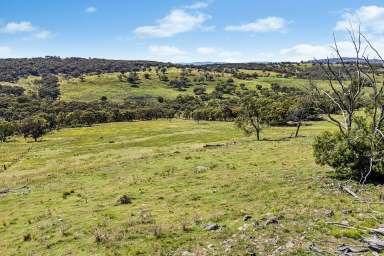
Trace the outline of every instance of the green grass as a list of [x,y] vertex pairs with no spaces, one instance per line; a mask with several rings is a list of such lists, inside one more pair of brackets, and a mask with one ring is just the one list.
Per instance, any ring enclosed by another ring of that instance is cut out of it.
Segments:
[[[175,98],[181,94],[193,94],[193,89],[197,83],[193,80],[204,73],[192,68],[191,73],[188,77],[192,85],[185,91],[179,91],[170,87],[168,82],[160,81],[153,67],[152,71],[145,72],[151,75],[150,79],[144,79],[144,72],[139,72],[140,84],[138,88],[133,87],[128,83],[124,81],[119,81],[118,77],[118,73],[106,73],[99,75],[86,75],[84,82],[74,78],[68,79],[60,78],[60,87],[61,95],[60,99],[64,101],[83,101],[87,102],[99,100],[102,96],[106,96],[110,101],[121,102],[129,97],[144,96],[171,98]],[[276,77],[276,73],[270,72],[271,76],[266,77],[264,72],[257,70],[241,70],[241,72],[250,73],[257,73],[261,75],[258,79],[248,80],[234,79],[237,86],[243,83],[250,89],[255,89],[257,85],[261,85],[265,88],[270,88],[272,83],[277,83],[284,86],[297,87],[302,89],[309,88],[309,82],[307,79],[287,78],[282,78]],[[37,88],[33,83],[38,77],[29,76],[31,77],[20,79],[18,83],[25,88],[28,94],[36,93]],[[215,81],[206,82],[207,92],[212,92],[219,81],[232,77],[232,75],[226,73],[223,77],[218,76]],[[182,70],[178,68],[169,68],[166,73],[170,80],[178,78]],[[327,87],[327,81],[313,81],[322,87]]]
[[[352,225],[375,226],[383,222],[383,205],[364,205],[337,189],[338,181],[330,177],[332,170],[315,165],[311,145],[314,136],[326,129],[334,129],[324,122],[307,123],[302,130],[303,138],[278,140],[291,134],[294,128],[285,127],[269,128],[263,132],[263,137],[271,140],[257,142],[254,137],[246,137],[229,122],[197,122],[183,120],[155,121],[105,124],[87,128],[65,129],[53,132],[36,143],[16,137],[11,142],[0,144],[0,164],[9,167],[0,173],[0,188],[9,187],[16,190],[0,196],[0,246],[2,255],[178,255],[184,251],[201,252],[212,247],[217,255],[243,255],[247,248],[251,247],[261,255],[269,255],[282,245],[287,255],[311,255],[307,247],[312,241],[321,248],[333,253],[336,245],[341,243],[356,244],[356,239],[366,234],[326,225],[325,221],[348,220]],[[238,229],[243,226],[243,214],[249,214],[260,223],[254,230],[251,224],[245,232]],[[377,201],[382,187],[368,185],[362,195]],[[211,221],[226,226],[220,232],[206,231],[203,226]],[[227,146],[209,149],[202,147],[206,143],[223,142],[234,142]],[[125,194],[132,198],[132,204],[116,205],[117,198]],[[262,225],[271,216],[280,216],[278,224]],[[233,245],[229,251],[225,251],[224,241]],[[334,211],[334,216],[327,216],[326,211]]]

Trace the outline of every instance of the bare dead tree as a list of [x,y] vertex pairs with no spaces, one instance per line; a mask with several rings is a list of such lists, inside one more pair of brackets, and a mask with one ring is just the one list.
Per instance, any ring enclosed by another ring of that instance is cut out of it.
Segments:
[[[373,45],[361,31],[360,26],[356,32],[352,26],[348,31],[351,42],[354,48],[355,60],[351,63],[346,63],[340,51],[335,35],[333,49],[340,63],[337,71],[328,58],[326,63],[317,62],[327,77],[330,91],[311,83],[317,96],[324,99],[328,99],[338,110],[342,117],[337,117],[330,113],[328,109],[323,109],[326,113],[328,117],[328,121],[336,125],[343,136],[347,138],[352,130],[360,102],[363,96],[368,94],[370,102],[366,110],[367,115],[366,119],[371,121],[370,126],[371,131],[368,137],[371,145],[369,152],[365,152],[369,160],[369,165],[361,171],[361,177],[360,182],[365,183],[367,179],[372,172],[373,166],[379,162],[383,163],[384,157],[381,150],[384,137],[383,127],[384,125],[384,101],[383,84],[379,79],[379,68],[384,67],[384,60],[377,49]],[[380,60],[382,65],[380,66],[373,64],[369,56],[368,52],[373,53],[375,58]]]

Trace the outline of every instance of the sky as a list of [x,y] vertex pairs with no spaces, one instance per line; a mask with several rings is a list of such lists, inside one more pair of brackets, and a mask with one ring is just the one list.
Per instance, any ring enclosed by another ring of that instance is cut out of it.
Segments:
[[72,0],[0,0],[0,58],[52,56],[164,61],[177,62],[194,62],[205,61],[228,62],[296,61],[318,58],[333,57],[331,46],[334,33],[345,56],[352,56],[352,46],[345,31],[346,27],[356,27],[359,23],[363,32],[379,50],[384,50],[384,2],[377,0],[206,0],[184,0]]

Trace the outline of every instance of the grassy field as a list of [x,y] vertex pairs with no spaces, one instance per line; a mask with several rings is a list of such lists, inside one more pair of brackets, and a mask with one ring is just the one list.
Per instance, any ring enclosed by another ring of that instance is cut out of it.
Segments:
[[[376,227],[383,222],[383,205],[375,204],[369,207],[337,189],[340,182],[332,177],[330,169],[316,165],[312,156],[311,144],[315,135],[326,129],[332,129],[327,122],[306,123],[302,131],[303,137],[296,139],[283,139],[293,133],[293,128],[267,128],[263,134],[267,140],[258,142],[252,137],[246,137],[229,122],[197,122],[183,120],[155,121],[105,124],[92,127],[65,129],[51,133],[36,143],[18,137],[7,143],[0,144],[0,165],[8,167],[0,172],[0,189],[9,187],[11,192],[0,194],[0,241],[1,255],[190,255],[186,252],[210,255],[242,255],[253,252],[263,255],[281,254],[288,255],[312,255],[308,248],[313,241],[320,249],[333,253],[338,244],[359,244],[358,238],[368,235],[363,232],[340,228],[326,224],[327,221],[346,221],[355,226]],[[380,186],[367,185],[361,195],[375,202],[384,191]],[[117,201],[123,194],[132,199],[131,204],[118,205]],[[217,223],[221,229],[214,231],[205,230],[204,226],[209,223]],[[227,143],[226,147],[204,148],[204,143]],[[244,223],[243,215],[251,215],[251,219]]]
[[[140,84],[138,88],[133,87],[128,83],[124,81],[119,81],[118,77],[118,73],[106,73],[98,75],[86,75],[84,81],[80,81],[80,79],[60,79],[60,87],[61,95],[60,99],[64,101],[84,101],[86,102],[99,100],[102,96],[106,96],[111,101],[120,102],[129,97],[144,96],[149,96],[156,97],[161,96],[165,98],[175,98],[180,94],[193,94],[193,89],[197,83],[193,80],[203,74],[195,69],[193,69],[188,77],[192,85],[185,91],[179,91],[170,87],[168,82],[160,81],[154,70],[145,72],[150,74],[151,79],[144,79],[144,72],[139,72]],[[283,86],[302,88],[301,89],[309,88],[309,82],[307,79],[287,78],[277,78],[275,73],[271,73],[271,76],[262,76],[266,74],[256,70],[241,70],[241,72],[250,73],[257,72],[261,77],[251,80],[234,79],[236,85],[244,84],[250,89],[255,89],[257,85],[261,85],[265,88],[270,88],[272,83],[277,83]],[[39,78],[35,77],[21,79],[19,82],[30,94],[36,92],[37,88],[32,82]],[[212,92],[217,83],[221,80],[225,80],[233,76],[225,73],[223,77],[216,77],[215,81],[206,82],[207,93]],[[174,68],[168,68],[167,75],[170,80],[177,79],[180,75],[182,69]],[[322,87],[327,87],[327,81],[313,81]]]

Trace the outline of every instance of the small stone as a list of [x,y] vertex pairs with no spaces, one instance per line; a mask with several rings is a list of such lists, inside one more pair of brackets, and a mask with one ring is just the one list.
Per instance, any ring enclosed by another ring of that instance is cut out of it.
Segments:
[[218,224],[214,223],[211,223],[207,224],[203,227],[207,230],[210,231],[214,231],[219,229],[220,227]]
[[325,213],[326,218],[327,217],[331,217],[334,216],[334,211],[332,210],[326,210]]
[[274,216],[266,220],[265,225],[276,224],[278,224],[279,223],[278,218],[279,217]]
[[253,217],[250,215],[246,215],[243,217],[243,221],[247,221],[251,219]]
[[248,224],[244,224],[237,229],[240,231],[246,231],[248,229],[249,225]]
[[196,169],[196,173],[201,173],[205,172],[209,170],[209,168],[205,166],[197,166]]
[[191,252],[187,251],[185,251],[181,252],[181,255],[184,256],[195,256],[195,254]]
[[345,225],[349,225],[349,222],[345,220],[344,220],[340,222],[342,223],[340,224]]

